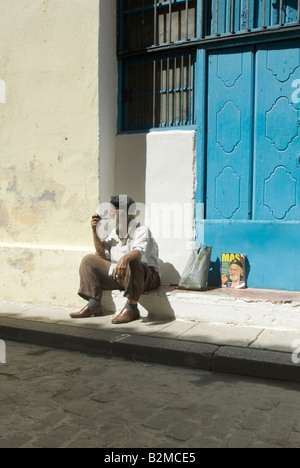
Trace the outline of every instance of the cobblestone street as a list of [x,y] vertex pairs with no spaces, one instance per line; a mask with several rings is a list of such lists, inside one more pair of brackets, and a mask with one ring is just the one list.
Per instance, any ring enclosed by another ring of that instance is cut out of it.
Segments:
[[300,447],[300,396],[298,384],[254,379],[144,363],[113,358],[108,358],[8,342],[6,364],[0,364],[0,391],[1,411],[0,448],[74,448],[79,447],[140,448],[263,447]]

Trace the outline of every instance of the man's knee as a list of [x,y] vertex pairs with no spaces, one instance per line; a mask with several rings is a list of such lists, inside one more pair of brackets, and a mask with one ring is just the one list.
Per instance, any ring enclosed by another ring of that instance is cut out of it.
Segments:
[[110,262],[102,258],[97,255],[93,255],[91,254],[84,257],[81,263],[80,269],[80,273],[81,275],[88,274],[88,275],[93,274],[97,276],[97,277],[108,276],[109,272],[110,264]]
[[81,266],[80,268],[90,268],[94,263],[94,261],[95,255],[89,254],[82,259]]
[[83,258],[80,268],[80,273],[82,274],[86,273],[102,271],[104,268],[104,264],[103,266],[104,261],[96,255],[90,254]]

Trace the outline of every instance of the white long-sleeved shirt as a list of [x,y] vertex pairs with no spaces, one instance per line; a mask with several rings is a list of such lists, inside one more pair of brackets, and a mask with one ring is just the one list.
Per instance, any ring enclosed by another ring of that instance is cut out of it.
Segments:
[[116,229],[113,229],[110,234],[103,242],[106,252],[106,258],[112,262],[109,274],[112,276],[115,268],[121,258],[130,252],[137,250],[141,252],[141,261],[147,265],[147,266],[155,268],[156,271],[160,272],[159,259],[159,248],[149,228],[144,225],[133,225],[133,227],[129,228],[129,232],[125,238],[120,239],[117,234]]

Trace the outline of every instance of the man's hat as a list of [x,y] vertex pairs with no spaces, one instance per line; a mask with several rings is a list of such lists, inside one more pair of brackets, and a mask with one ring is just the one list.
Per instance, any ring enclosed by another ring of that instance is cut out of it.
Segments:
[[231,265],[235,264],[242,268],[243,269],[244,267],[241,261],[237,260],[238,259],[234,259],[231,263]]

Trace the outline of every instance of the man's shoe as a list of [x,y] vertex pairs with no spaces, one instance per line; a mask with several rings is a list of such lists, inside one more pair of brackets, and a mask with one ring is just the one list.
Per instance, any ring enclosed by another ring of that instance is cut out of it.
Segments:
[[123,324],[127,323],[140,319],[140,313],[138,309],[137,308],[134,312],[130,309],[125,307],[124,308],[119,315],[115,317],[112,321],[113,324]]
[[85,318],[96,317],[104,315],[104,311],[102,307],[101,307],[90,309],[87,304],[80,312],[70,314],[71,318],[76,319],[81,319]]

